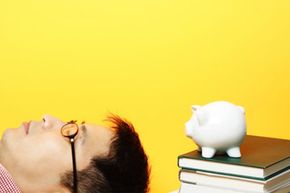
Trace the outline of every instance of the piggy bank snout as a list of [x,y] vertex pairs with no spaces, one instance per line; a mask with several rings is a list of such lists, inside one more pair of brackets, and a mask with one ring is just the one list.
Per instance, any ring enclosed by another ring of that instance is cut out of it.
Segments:
[[190,121],[188,121],[185,125],[185,133],[187,137],[192,137],[193,136],[193,132],[194,124]]

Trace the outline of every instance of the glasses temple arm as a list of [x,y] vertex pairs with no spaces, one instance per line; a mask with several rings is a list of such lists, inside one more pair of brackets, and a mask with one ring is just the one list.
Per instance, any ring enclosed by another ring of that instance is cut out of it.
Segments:
[[73,172],[73,193],[78,193],[78,189],[77,185],[78,185],[77,173],[76,164],[75,151],[74,142],[74,138],[70,138],[71,148],[72,152],[72,156]]

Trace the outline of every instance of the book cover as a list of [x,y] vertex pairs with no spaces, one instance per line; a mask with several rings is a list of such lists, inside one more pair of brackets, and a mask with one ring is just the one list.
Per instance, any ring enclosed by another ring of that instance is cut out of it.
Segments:
[[[205,171],[210,171],[220,173],[226,173],[230,175],[241,175],[245,177],[251,177],[258,178],[262,180],[266,180],[290,168],[290,140],[273,138],[257,136],[247,135],[245,139],[241,145],[242,158],[232,158],[225,155],[217,155],[212,158],[203,158],[197,150],[193,151],[183,154],[178,157],[178,166],[182,168]],[[190,162],[193,161],[198,161],[196,162]]]

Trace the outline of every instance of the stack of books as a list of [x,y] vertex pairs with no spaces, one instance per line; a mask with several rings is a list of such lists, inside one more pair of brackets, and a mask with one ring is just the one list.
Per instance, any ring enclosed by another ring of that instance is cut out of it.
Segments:
[[241,147],[242,158],[232,158],[225,155],[217,155],[212,158],[203,158],[197,150],[178,156],[178,166],[180,167],[179,178],[181,186],[178,192],[181,193],[243,193],[290,193],[290,140],[253,136],[247,135]]

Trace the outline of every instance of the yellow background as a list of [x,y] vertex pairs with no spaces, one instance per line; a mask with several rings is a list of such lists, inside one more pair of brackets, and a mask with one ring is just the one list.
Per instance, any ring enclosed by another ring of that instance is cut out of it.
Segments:
[[177,155],[192,150],[196,146],[184,136],[184,123],[191,117],[191,104],[204,104],[217,100],[227,100],[246,107],[248,132],[250,134],[290,139],[290,10],[290,1],[265,0],[261,1],[199,0],[108,0],[104,1],[88,0],[53,0],[45,1],[33,0],[27,1],[12,0],[0,2],[0,122],[1,133],[7,127],[17,127],[23,120],[38,119],[45,113],[54,115],[65,120],[76,119],[100,124],[109,112],[118,114],[133,122],[143,142],[152,166],[151,193],[164,193],[178,188],[179,184],[178,180]]

